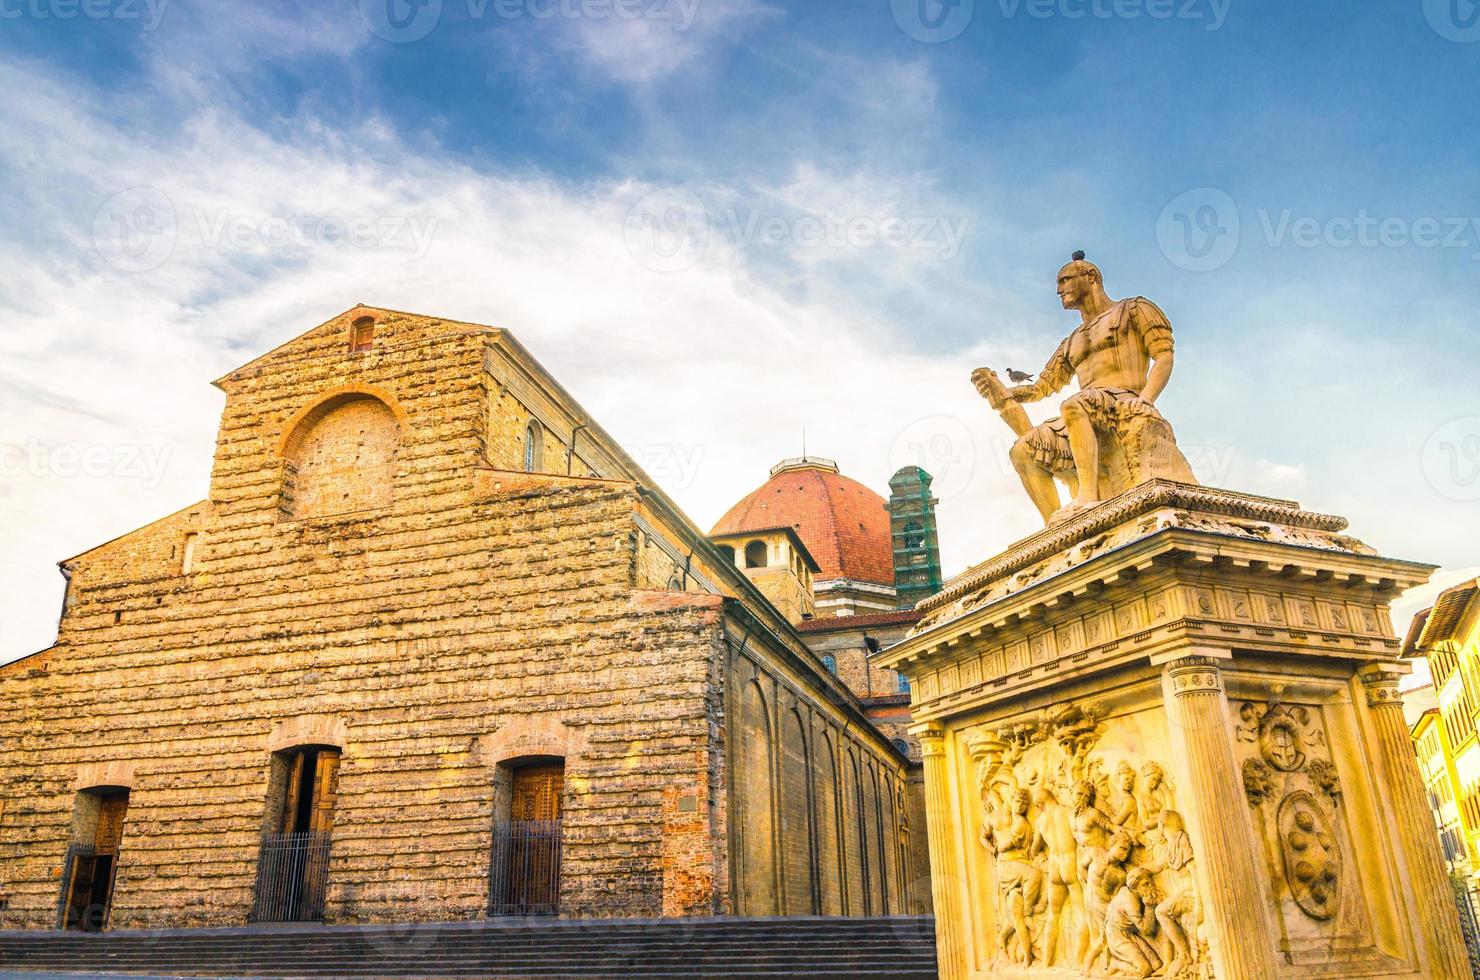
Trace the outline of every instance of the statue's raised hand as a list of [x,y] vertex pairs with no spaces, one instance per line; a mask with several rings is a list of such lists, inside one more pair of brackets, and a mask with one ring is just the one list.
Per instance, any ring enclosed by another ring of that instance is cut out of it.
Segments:
[[1011,396],[994,370],[986,367],[981,367],[972,372],[971,379],[973,384],[981,395],[987,400],[995,410],[999,410],[1011,400]]

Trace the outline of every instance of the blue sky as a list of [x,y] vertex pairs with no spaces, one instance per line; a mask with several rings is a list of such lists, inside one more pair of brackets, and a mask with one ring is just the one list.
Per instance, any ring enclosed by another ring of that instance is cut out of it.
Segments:
[[207,381],[359,301],[509,327],[705,526],[801,443],[881,490],[894,467],[916,461],[938,474],[946,567],[958,571],[1034,529],[1034,517],[1001,460],[1006,434],[965,382],[978,364],[1036,370],[1074,322],[1053,297],[1053,272],[1079,247],[1102,265],[1111,295],[1146,294],[1169,312],[1180,345],[1176,373],[1162,403],[1205,482],[1284,497],[1351,518],[1354,533],[1388,553],[1443,564],[1448,582],[1480,567],[1480,346],[1473,337],[1480,268],[1479,9],[1468,0],[957,0],[810,0],[368,0],[306,5],[119,0],[0,0],[0,510],[9,528],[0,588],[17,613],[0,622],[0,661],[50,643],[61,586],[52,563],[204,496],[221,397]]

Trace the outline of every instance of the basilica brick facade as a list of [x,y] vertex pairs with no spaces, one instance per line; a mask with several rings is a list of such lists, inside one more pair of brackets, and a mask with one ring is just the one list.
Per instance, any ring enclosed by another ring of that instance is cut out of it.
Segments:
[[7,928],[231,925],[253,920],[321,917],[332,922],[452,919],[541,910],[574,917],[915,912],[929,905],[923,822],[910,763],[787,620],[505,330],[358,306],[219,380],[226,399],[208,499],[62,563],[70,585],[56,645],[0,669],[0,924]]

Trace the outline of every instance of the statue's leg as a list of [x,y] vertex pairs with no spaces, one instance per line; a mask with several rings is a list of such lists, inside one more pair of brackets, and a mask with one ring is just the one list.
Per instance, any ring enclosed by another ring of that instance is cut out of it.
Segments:
[[1063,403],[1061,412],[1074,461],[1079,487],[1070,506],[1078,508],[1092,505],[1100,501],[1099,474],[1099,448],[1098,437],[1093,421],[1076,396]]
[[1009,457],[1030,498],[1046,524],[1060,506],[1059,493],[1051,472],[1039,463],[1025,441],[1020,440],[1010,450]]

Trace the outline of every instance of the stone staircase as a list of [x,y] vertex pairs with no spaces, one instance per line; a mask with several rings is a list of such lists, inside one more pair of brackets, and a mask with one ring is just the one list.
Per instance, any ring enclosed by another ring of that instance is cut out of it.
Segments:
[[619,920],[502,919],[479,922],[379,926],[265,925],[228,929],[121,931],[98,934],[0,931],[0,977],[10,972],[113,973],[164,976],[400,978],[445,977],[607,977],[832,976],[936,978],[933,920],[927,917],[861,918],[800,917]]

